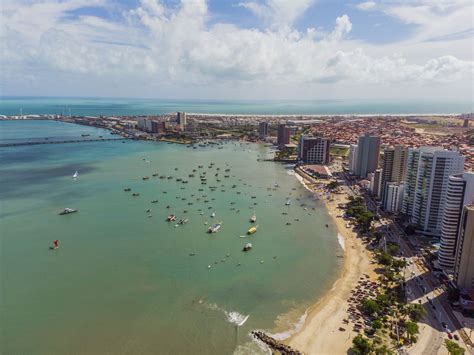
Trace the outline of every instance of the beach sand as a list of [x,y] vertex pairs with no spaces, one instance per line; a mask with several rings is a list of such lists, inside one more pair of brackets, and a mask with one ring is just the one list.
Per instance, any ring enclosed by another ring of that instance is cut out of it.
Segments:
[[[284,341],[294,348],[307,354],[346,354],[352,344],[352,339],[358,334],[352,331],[352,326],[344,324],[342,320],[348,318],[347,310],[348,306],[347,302],[351,291],[356,285],[358,280],[364,274],[368,274],[371,280],[376,280],[377,276],[374,271],[375,265],[370,263],[373,257],[353,231],[346,227],[346,221],[336,216],[342,214],[342,210],[337,208],[338,204],[347,202],[347,193],[332,194],[332,201],[324,199],[328,212],[334,220],[340,236],[344,241],[344,261],[340,272],[340,276],[328,293],[308,310],[308,315],[302,329]],[[315,190],[315,186],[306,181],[307,186]],[[340,327],[345,327],[346,331],[339,331]]]

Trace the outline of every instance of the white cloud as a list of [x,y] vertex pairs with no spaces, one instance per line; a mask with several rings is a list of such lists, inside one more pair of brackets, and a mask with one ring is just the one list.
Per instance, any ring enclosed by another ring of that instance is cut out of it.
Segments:
[[365,1],[367,2],[363,2],[356,5],[357,8],[361,10],[366,11],[374,9],[376,7],[376,3],[372,1]]
[[[329,87],[336,90],[332,95],[349,95],[347,88],[356,88],[351,95],[380,95],[383,87],[392,89],[404,85],[429,88],[428,92],[437,92],[441,95],[449,83],[457,83],[462,95],[469,97],[473,92],[460,89],[471,86],[473,75],[473,55],[456,41],[438,43],[428,41],[430,37],[449,32],[458,27],[454,23],[464,15],[457,13],[466,6],[449,7],[449,16],[445,17],[437,9],[418,2],[410,8],[420,17],[413,17],[399,4],[383,8],[387,13],[410,23],[416,22],[420,29],[413,38],[399,43],[375,46],[348,37],[353,27],[349,15],[343,14],[335,19],[333,30],[325,33],[313,28],[297,31],[292,24],[313,4],[307,0],[292,1],[268,0],[263,3],[246,2],[242,5],[269,22],[265,29],[244,29],[228,23],[209,24],[210,13],[205,0],[183,0],[177,7],[168,7],[158,0],[141,0],[139,6],[123,14],[124,20],[114,21],[89,15],[72,18],[66,16],[69,12],[89,5],[90,1],[76,0],[65,3],[51,0],[33,4],[12,2],[5,5],[0,24],[0,36],[4,49],[0,58],[2,90],[8,93],[25,90],[31,87],[45,87],[44,82],[75,82],[83,90],[108,90],[123,96],[140,94],[152,89],[156,96],[171,94],[178,96],[186,92],[199,96],[205,91],[208,96],[234,95],[238,87],[242,91],[240,95],[255,95],[268,99],[276,90],[294,98],[295,88],[305,88],[303,95],[326,95],[327,89],[311,93],[314,88]],[[108,7],[108,2],[95,0],[94,5]],[[431,25],[431,19],[438,19],[439,29]],[[453,51],[462,47],[460,58]],[[270,18],[264,11],[270,10]]]
[[307,11],[309,7],[313,4],[314,0],[265,0],[264,3],[259,3],[251,1],[238,3],[239,5],[249,10],[259,17],[271,24],[279,26],[286,25],[290,26],[301,16]]

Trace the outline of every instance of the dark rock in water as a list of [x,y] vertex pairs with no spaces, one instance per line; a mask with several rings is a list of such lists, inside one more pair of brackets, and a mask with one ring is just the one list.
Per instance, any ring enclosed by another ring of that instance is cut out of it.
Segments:
[[303,353],[290,347],[290,346],[284,344],[269,336],[263,332],[261,331],[252,331],[251,334],[257,339],[261,341],[267,345],[271,349],[272,353],[282,354],[287,355],[302,355]]

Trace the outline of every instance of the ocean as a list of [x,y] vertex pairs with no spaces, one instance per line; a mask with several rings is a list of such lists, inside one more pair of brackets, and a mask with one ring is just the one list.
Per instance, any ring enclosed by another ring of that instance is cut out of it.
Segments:
[[85,116],[112,115],[151,115],[169,113],[180,111],[195,113],[228,114],[294,115],[369,114],[395,114],[466,113],[473,112],[473,103],[468,101],[421,100],[319,100],[305,101],[301,100],[287,101],[271,101],[189,100],[130,99],[124,98],[58,98],[0,97],[0,115],[55,114]]
[[[192,149],[184,145],[138,141],[114,141],[24,146],[0,148],[0,265],[1,291],[0,354],[258,354],[265,352],[248,335],[252,329],[263,329],[273,334],[285,334],[297,325],[307,308],[332,287],[342,260],[336,229],[322,204],[293,176],[290,166],[259,160],[271,155],[271,148],[262,145],[231,142]],[[59,121],[0,121],[0,141],[25,140],[36,138],[80,137],[84,134],[109,136],[109,131],[60,122]],[[171,212],[190,221],[179,226],[164,220]],[[258,232],[243,238],[251,225],[249,217],[256,212]],[[208,226],[217,221],[222,222],[222,229],[216,234],[206,234]],[[77,208],[79,213],[62,216],[57,214],[66,207]],[[248,241],[254,245],[251,251],[243,253],[242,248]],[[49,250],[54,239],[59,239],[59,250]],[[207,184],[201,184],[200,175],[206,175]],[[93,108],[83,114],[98,114]],[[75,171],[80,175],[77,179],[71,178]],[[173,177],[161,179],[153,174]]]

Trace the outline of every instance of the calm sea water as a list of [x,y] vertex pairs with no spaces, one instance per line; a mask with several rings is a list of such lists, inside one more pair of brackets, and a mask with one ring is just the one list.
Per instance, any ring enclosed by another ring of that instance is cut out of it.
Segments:
[[[1,311],[0,354],[205,354],[262,353],[247,333],[253,329],[265,329],[276,334],[290,329],[307,307],[325,292],[334,282],[339,264],[337,234],[325,210],[283,165],[256,160],[270,153],[263,145],[228,143],[221,146],[193,149],[180,145],[146,142],[119,141],[71,144],[25,146],[0,149],[0,242]],[[51,136],[108,135],[106,131],[58,122],[18,121],[0,122],[1,139],[22,139]],[[164,220],[170,212],[190,219],[188,224],[177,227]],[[258,232],[242,239],[250,225],[249,218],[255,210],[257,216]],[[223,221],[221,231],[211,235],[206,233],[207,224],[214,221]],[[79,213],[63,216],[57,215],[65,207],[79,208]],[[245,254],[241,249],[247,241],[253,243],[253,250]],[[54,251],[49,249],[54,239],[60,239],[60,250]],[[200,184],[199,173],[207,172],[208,185]],[[175,177],[169,180],[151,176],[154,172]],[[128,187],[141,194],[137,198],[122,190]],[[238,329],[236,324],[249,314],[247,322]],[[76,169],[80,173],[77,181],[71,178]],[[180,183],[176,178],[188,180],[188,184]],[[286,199],[291,198],[291,206],[285,206]],[[187,176],[197,169],[194,178]]]
[[19,115],[22,109],[22,114],[53,114],[92,115],[141,115],[160,114],[181,111],[197,113],[248,114],[394,114],[402,114],[413,113],[417,114],[436,113],[462,113],[473,112],[473,103],[468,101],[416,100],[325,100],[303,101],[235,101],[173,100],[139,99],[67,98],[11,98],[5,97],[0,99],[0,115]]

